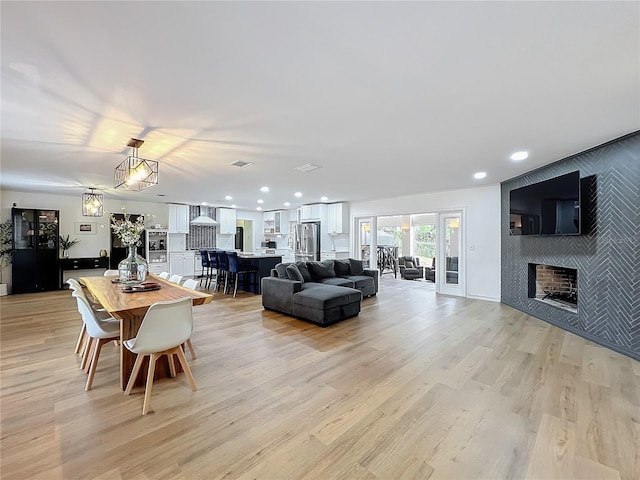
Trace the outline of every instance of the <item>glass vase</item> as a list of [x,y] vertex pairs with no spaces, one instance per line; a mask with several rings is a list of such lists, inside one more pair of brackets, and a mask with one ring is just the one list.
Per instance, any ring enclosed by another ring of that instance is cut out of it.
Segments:
[[135,246],[128,246],[128,256],[118,264],[119,278],[120,284],[125,285],[138,285],[144,282],[147,276],[148,270],[148,262],[141,256],[137,254]]

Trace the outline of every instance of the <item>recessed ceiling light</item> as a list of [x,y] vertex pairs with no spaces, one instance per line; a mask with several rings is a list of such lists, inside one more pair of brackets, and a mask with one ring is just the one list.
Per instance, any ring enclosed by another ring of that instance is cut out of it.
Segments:
[[284,202],[284,206],[288,207],[289,206],[291,205],[290,202]]
[[236,206],[237,205],[233,204],[232,203],[231,208],[236,208]]
[[486,177],[487,176],[486,172],[476,172],[478,173],[474,173],[473,177],[476,179],[482,179]]
[[226,195],[225,198],[225,200],[232,200],[232,196],[228,195]]
[[328,201],[328,197],[324,196],[323,196],[319,199],[323,202],[324,202]]
[[296,192],[295,191],[294,196],[298,198],[302,197],[302,192]]
[[257,203],[262,204],[264,203],[264,200],[260,199],[259,200],[258,198]]
[[525,159],[529,156],[528,152],[524,151],[519,151],[514,153],[509,157],[513,160],[516,161],[526,160]]
[[205,206],[208,205],[207,202],[201,202],[201,205]]
[[264,193],[270,192],[269,191],[269,187],[265,186],[264,186],[260,188],[260,191]]
[[262,207],[257,207],[256,210],[261,211],[262,209]]

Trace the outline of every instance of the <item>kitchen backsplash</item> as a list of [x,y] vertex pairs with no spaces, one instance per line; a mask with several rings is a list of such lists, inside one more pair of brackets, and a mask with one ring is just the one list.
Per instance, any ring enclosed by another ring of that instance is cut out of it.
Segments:
[[[199,226],[189,225],[189,232],[186,236],[187,249],[213,248],[217,248],[216,237],[216,227],[204,226]],[[205,207],[207,206],[189,206],[189,217],[190,221],[194,219],[201,214],[208,216],[213,219],[216,219],[216,213],[215,208]]]

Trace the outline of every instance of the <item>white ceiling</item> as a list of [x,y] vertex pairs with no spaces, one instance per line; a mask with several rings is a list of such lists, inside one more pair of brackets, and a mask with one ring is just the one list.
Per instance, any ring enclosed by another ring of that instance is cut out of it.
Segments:
[[[89,187],[101,188],[109,198],[230,205],[253,210],[262,197],[264,210],[282,208],[283,202],[314,203],[324,194],[332,201],[353,201],[496,183],[640,128],[640,2],[15,2],[1,1],[2,134],[1,188],[79,195]],[[132,150],[125,146],[130,137],[145,139],[139,155],[160,161],[160,184],[142,192],[113,190],[113,169]],[[509,160],[510,153],[528,149],[531,158],[518,164]],[[322,168],[303,174],[293,168],[310,162]],[[242,169],[228,165],[237,160],[255,163]],[[479,182],[471,177],[475,171],[487,171],[487,177]],[[267,195],[258,190],[263,184],[272,188]],[[300,201],[293,197],[294,191],[304,192]]]

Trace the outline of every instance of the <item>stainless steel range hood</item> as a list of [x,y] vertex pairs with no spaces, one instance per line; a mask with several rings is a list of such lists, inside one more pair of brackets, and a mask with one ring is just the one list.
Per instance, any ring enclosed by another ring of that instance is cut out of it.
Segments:
[[213,219],[206,215],[203,215],[202,207],[199,207],[199,215],[189,223],[192,225],[199,226],[209,226],[213,227],[215,226],[219,226],[219,222]]

